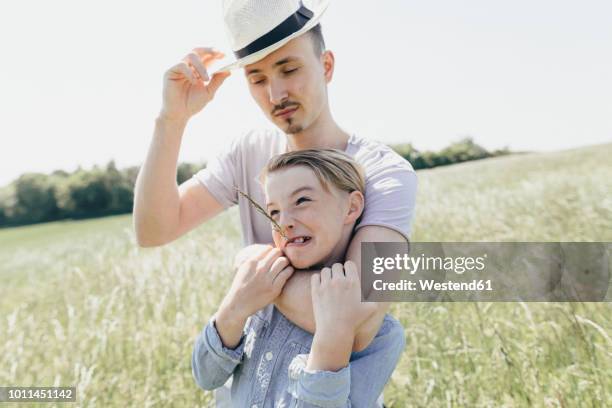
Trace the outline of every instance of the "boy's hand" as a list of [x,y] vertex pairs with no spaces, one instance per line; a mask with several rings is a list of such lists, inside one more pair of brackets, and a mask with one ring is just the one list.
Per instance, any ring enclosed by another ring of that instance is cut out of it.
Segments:
[[332,334],[339,333],[343,335],[354,336],[359,326],[367,320],[377,309],[376,304],[371,302],[361,302],[360,281],[356,266],[352,261],[347,261],[344,265],[337,263],[330,268],[323,268],[319,274],[313,274],[311,278],[311,292],[316,329],[315,334],[326,333]]
[[311,288],[315,325],[315,332],[311,349],[306,367],[311,370],[337,371],[348,364],[358,327],[377,310],[376,304],[361,302],[360,287],[360,282],[356,266],[352,261],[348,261],[343,265],[338,263],[329,268],[323,268],[319,274],[313,274],[311,278]]
[[271,303],[280,293],[286,281],[292,274],[294,270],[289,264],[288,258],[283,257],[279,249],[270,247],[245,261],[238,269],[234,278],[230,289],[219,308],[219,314],[226,316],[230,316],[236,319],[244,319]]
[[271,245],[265,244],[253,244],[245,247],[240,250],[234,259],[234,270],[236,270],[246,261],[252,258],[254,258],[262,254],[267,252],[273,248]]

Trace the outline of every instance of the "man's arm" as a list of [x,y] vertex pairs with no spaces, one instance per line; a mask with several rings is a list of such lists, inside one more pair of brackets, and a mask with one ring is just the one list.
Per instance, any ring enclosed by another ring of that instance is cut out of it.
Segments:
[[155,131],[146,160],[140,170],[136,183],[134,201],[134,224],[138,244],[144,247],[159,246],[172,241],[202,223],[212,218],[223,210],[223,206],[214,198],[211,193],[196,180],[192,179],[186,181],[179,187],[176,181],[177,162],[182,137],[186,123],[179,120],[171,120],[160,117],[156,120]]
[[[285,285],[281,294],[275,301],[276,307],[292,322],[303,329],[311,333],[315,333],[315,323],[311,296],[310,279],[311,274],[320,271],[296,271]],[[359,271],[361,271],[361,242],[406,242],[405,238],[398,232],[388,228],[379,226],[365,226],[357,230],[349,245],[346,256],[346,260],[351,260],[356,264]],[[379,329],[389,305],[388,303],[377,303],[377,310],[358,330],[353,351],[363,350],[375,336]]]
[[221,212],[223,208],[207,189],[200,186],[196,180],[189,180],[178,187],[176,182],[177,164],[181,141],[188,120],[212,100],[218,88],[230,73],[216,73],[209,77],[206,69],[214,60],[223,57],[222,53],[210,48],[196,48],[177,64],[164,73],[162,110],[156,120],[154,134],[147,156],[136,181],[134,203],[134,226],[138,243],[142,246],[157,246],[172,241],[191,229]]

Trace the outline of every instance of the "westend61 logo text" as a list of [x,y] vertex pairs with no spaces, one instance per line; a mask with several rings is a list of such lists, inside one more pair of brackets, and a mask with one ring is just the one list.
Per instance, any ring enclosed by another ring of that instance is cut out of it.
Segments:
[[604,301],[609,288],[612,250],[611,244],[606,242],[378,242],[368,243],[364,242],[361,249],[362,271],[362,300],[367,301],[536,301]]
[[467,271],[482,271],[485,267],[484,261],[488,254],[478,257],[436,257],[421,255],[417,257],[412,257],[407,254],[396,254],[395,257],[377,257],[373,259],[373,265],[372,272],[375,274],[381,274],[388,270],[403,270],[409,272],[412,276],[419,270],[427,271],[438,270],[442,270],[453,271],[457,274],[462,274]]

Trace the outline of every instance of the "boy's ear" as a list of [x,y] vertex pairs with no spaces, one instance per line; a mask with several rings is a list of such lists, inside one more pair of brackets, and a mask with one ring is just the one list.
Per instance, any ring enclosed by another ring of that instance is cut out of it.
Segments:
[[362,213],[364,209],[364,198],[363,194],[359,191],[354,191],[349,194],[349,207],[348,212],[345,218],[345,224],[350,224],[355,223]]

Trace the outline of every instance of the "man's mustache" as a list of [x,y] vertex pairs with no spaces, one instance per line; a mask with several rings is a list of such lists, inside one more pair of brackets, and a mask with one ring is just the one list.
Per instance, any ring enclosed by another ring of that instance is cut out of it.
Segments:
[[275,106],[272,112],[272,115],[275,116],[277,112],[284,110],[291,107],[297,107],[299,106],[297,103],[288,101],[286,102],[285,102],[280,105]]

